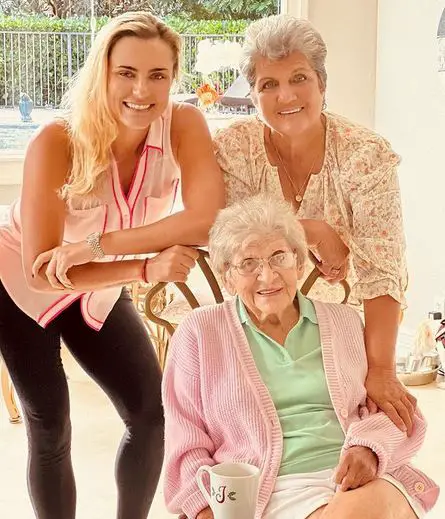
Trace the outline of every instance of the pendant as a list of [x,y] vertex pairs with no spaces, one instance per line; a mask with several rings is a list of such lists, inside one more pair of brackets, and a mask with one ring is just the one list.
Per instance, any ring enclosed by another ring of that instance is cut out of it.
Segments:
[[298,194],[298,195],[295,196],[295,199],[297,203],[301,203],[303,199],[303,197],[302,196]]

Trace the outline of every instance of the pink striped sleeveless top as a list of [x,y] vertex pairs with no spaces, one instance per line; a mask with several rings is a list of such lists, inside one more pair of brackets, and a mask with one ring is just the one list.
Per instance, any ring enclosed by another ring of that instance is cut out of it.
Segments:
[[[88,209],[67,209],[63,243],[77,242],[85,239],[88,234],[96,231],[107,232],[132,228],[153,223],[169,215],[173,208],[180,180],[180,171],[172,152],[170,135],[172,111],[171,101],[164,114],[151,124],[144,148],[134,172],[131,187],[126,195],[122,189],[116,164],[113,159],[110,169],[110,174],[105,182],[96,206]],[[86,323],[94,329],[99,330],[120,295],[122,287],[115,287],[82,293],[63,294],[37,293],[28,287],[22,267],[20,205],[20,198],[11,206],[9,222],[0,227],[0,278],[10,296],[21,309],[43,327],[47,326],[51,321],[76,300],[80,299],[82,314]],[[103,261],[121,260],[123,256],[105,257]]]

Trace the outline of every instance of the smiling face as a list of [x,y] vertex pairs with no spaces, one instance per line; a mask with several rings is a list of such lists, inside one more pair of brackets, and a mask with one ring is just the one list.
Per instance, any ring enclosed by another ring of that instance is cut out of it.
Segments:
[[[239,296],[250,313],[254,315],[261,322],[273,315],[282,315],[292,307],[297,290],[298,281],[302,274],[302,269],[297,268],[297,262],[289,245],[285,239],[277,236],[265,240],[265,236],[253,235],[243,242],[232,260],[232,265],[239,266],[249,264],[253,259],[262,258],[263,262],[258,272],[246,275],[239,272],[240,269],[232,266],[226,276],[226,284],[228,291]],[[271,267],[266,259],[281,255],[287,253],[285,261],[270,261],[277,266]],[[289,262],[289,256],[294,260]]]
[[108,76],[108,103],[111,111],[119,126],[134,130],[146,130],[154,120],[162,114],[168,105],[170,88],[173,80],[173,72],[175,60],[172,49],[166,42],[159,38],[144,39],[133,36],[127,36],[118,40],[113,47],[109,57]]
[[286,57],[275,61],[264,57],[258,57],[255,62],[255,73],[256,79],[252,91],[252,98],[262,119],[274,130],[283,135],[294,136],[310,129],[319,124],[324,96],[324,91],[321,87],[318,76],[305,56],[297,50]]

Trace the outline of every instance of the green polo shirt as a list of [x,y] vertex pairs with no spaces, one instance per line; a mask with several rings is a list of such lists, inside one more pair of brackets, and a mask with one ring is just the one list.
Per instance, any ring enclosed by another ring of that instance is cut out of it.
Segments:
[[318,322],[313,303],[298,292],[300,316],[298,323],[291,329],[283,346],[259,330],[252,321],[241,299],[237,298],[237,310],[258,370],[269,391],[279,417],[283,435],[283,453],[279,475],[295,474],[313,472],[335,467],[338,463],[341,449],[344,442],[344,435],[335,413],[328,389],[324,370]]

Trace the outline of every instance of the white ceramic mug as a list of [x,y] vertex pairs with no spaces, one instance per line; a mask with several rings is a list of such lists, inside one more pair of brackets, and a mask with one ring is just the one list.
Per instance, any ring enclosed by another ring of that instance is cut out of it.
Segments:
[[[254,519],[257,500],[260,471],[257,467],[246,463],[222,463],[211,467],[206,465],[199,468],[196,475],[197,482],[200,489],[209,504],[215,519]],[[204,483],[203,478],[204,473],[208,473],[210,478],[210,495]]]

